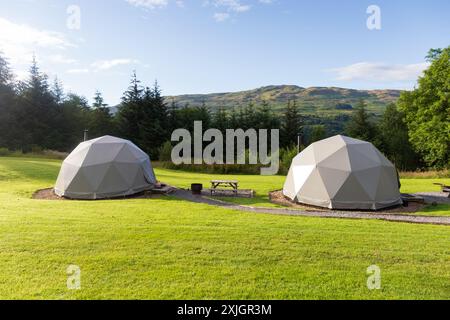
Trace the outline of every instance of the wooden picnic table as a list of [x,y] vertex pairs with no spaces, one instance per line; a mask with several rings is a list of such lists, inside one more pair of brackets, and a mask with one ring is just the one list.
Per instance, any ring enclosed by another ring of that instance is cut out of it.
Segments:
[[232,188],[234,193],[237,195],[239,186],[239,182],[234,180],[212,180],[211,183],[211,194],[213,194],[217,191],[219,187]]
[[437,185],[441,187],[442,191],[442,192],[447,193],[448,193],[448,197],[450,198],[450,186],[440,183],[434,183],[434,185]]

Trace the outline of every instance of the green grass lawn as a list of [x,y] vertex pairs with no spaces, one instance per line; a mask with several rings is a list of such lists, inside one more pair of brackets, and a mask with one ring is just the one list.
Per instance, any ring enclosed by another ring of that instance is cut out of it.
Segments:
[[[435,298],[450,299],[450,228],[445,226],[420,225],[367,220],[348,220],[262,215],[239,212],[176,200],[172,198],[85,202],[31,200],[30,196],[36,189],[49,187],[53,184],[59,169],[60,161],[32,159],[0,158],[0,299],[32,298],[38,299],[303,299],[331,298],[336,299],[430,299]],[[254,188],[261,196],[257,200],[264,204],[266,191],[281,188],[283,177],[236,176],[244,188]],[[208,182],[212,176],[157,169],[157,176],[162,181],[186,187],[193,182]],[[66,268],[72,264],[80,266],[82,289],[74,292],[66,288]],[[374,263],[381,268],[382,290],[368,290],[366,284],[366,268]],[[423,191],[433,189],[432,181],[408,181],[403,187]]]
[[450,207],[449,205],[445,205],[441,204],[439,205],[433,206],[429,206],[425,208],[420,212],[417,214],[428,216],[450,216]]
[[445,179],[441,178],[442,179],[402,179],[401,182],[402,186],[401,191],[405,193],[412,193],[432,191],[440,191],[440,187],[436,185],[433,184],[436,183],[440,183],[448,185],[450,185],[450,180],[449,178]]

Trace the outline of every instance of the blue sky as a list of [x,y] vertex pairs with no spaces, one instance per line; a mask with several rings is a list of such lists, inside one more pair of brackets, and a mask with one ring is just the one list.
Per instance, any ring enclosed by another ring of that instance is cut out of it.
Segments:
[[[429,48],[450,46],[450,2],[446,0],[414,1],[317,0],[313,1],[278,0],[72,0],[0,0],[0,49],[7,56],[19,79],[25,78],[34,51],[42,69],[52,77],[56,75],[62,80],[67,91],[73,91],[91,98],[97,89],[101,91],[110,105],[118,103],[123,92],[127,88],[132,70],[137,69],[139,79],[150,85],[157,78],[165,95],[235,91],[250,89],[266,85],[293,84],[305,87],[314,86],[336,86],[363,89],[386,88],[410,89],[415,85],[417,77],[427,65],[424,58]],[[372,14],[366,11],[371,4],[380,8],[381,30],[368,30],[367,21]]]

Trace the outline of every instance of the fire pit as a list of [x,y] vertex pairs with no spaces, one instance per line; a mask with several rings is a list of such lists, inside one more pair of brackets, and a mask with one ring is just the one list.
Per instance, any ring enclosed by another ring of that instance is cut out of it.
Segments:
[[203,185],[201,184],[195,183],[191,185],[192,194],[197,195],[201,195],[203,189]]

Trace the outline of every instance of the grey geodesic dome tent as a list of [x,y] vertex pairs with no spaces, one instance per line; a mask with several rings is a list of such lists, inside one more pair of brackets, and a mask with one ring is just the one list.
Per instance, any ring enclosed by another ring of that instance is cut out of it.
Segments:
[[314,143],[294,158],[283,189],[283,195],[296,202],[332,209],[350,209],[377,210],[402,204],[401,196],[399,190],[400,185],[396,168],[381,152],[370,143],[343,136],[337,136]]
[[130,141],[110,136],[105,136],[100,138],[81,143],[63,162],[54,190],[57,195],[73,199],[101,199],[119,197],[132,195],[152,188],[156,180],[149,156]]

